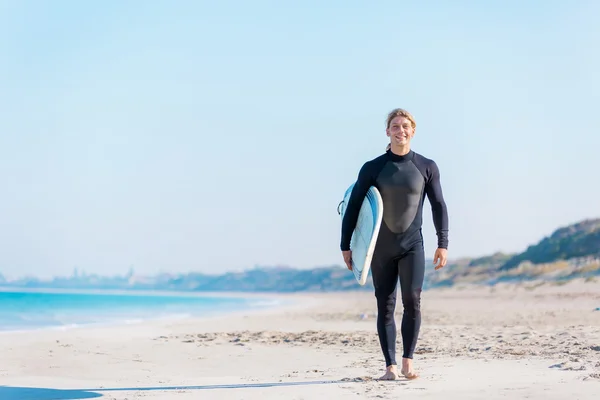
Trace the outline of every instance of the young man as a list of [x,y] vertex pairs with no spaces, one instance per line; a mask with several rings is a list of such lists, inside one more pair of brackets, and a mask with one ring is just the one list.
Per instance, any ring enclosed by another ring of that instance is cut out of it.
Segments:
[[401,373],[408,379],[414,379],[418,376],[413,369],[412,360],[419,333],[421,320],[420,299],[425,267],[423,239],[421,230],[424,199],[426,194],[431,205],[438,242],[434,256],[435,270],[444,267],[447,261],[448,231],[448,214],[441,187],[439,170],[435,162],[411,150],[410,143],[415,133],[416,124],[412,115],[404,109],[396,109],[388,114],[386,130],[390,143],[384,154],[365,163],[360,170],[357,181],[353,189],[342,224],[341,239],[341,250],[348,269],[352,270],[352,252],[350,248],[351,237],[354,230],[361,205],[370,186],[374,186],[380,191],[383,201],[383,219],[371,265],[371,269],[378,311],[377,330],[386,365],[386,372],[380,379],[393,380],[398,378],[396,355],[396,326],[394,316],[396,301],[397,283],[399,278],[403,308],[401,328],[403,348]]

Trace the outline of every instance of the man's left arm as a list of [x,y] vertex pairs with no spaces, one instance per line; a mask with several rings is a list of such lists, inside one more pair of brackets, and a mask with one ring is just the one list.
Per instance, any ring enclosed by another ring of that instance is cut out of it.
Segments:
[[[449,221],[447,207],[443,195],[441,184],[439,168],[435,162],[431,161],[428,169],[429,175],[426,185],[425,191],[431,205],[433,221],[438,241],[437,245],[438,249],[434,257],[434,262],[437,262],[437,258],[441,256],[440,249],[444,249],[443,253],[443,264],[445,264],[445,251],[448,247],[448,241]],[[444,265],[438,266],[443,267]]]

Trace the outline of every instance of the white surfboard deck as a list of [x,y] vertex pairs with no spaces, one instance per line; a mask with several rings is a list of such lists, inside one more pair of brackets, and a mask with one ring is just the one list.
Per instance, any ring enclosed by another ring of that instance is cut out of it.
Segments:
[[[353,232],[351,240],[350,249],[352,252],[352,265],[354,276],[360,285],[365,285],[371,265],[371,262],[382,220],[383,210],[383,202],[380,193],[375,186],[371,186],[368,191],[362,203],[359,213],[356,226]],[[338,212],[343,219],[354,184],[352,184],[345,192],[343,200],[338,206]]]

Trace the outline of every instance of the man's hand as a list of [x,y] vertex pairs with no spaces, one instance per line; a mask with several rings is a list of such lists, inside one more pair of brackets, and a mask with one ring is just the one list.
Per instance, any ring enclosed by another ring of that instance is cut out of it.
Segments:
[[438,270],[442,268],[446,265],[447,259],[447,249],[439,248],[437,248],[434,255],[434,260],[435,270]]
[[352,251],[350,250],[345,250],[347,251],[342,251],[343,258],[346,265],[349,270],[352,271]]

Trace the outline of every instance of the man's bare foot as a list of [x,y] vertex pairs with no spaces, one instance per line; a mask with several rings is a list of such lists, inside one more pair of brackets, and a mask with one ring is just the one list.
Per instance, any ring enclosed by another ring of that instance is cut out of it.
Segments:
[[403,358],[402,363],[402,367],[401,372],[404,377],[409,380],[412,380],[418,378],[418,374],[414,371],[412,364],[412,359]]
[[392,365],[386,368],[386,373],[378,379],[383,380],[396,380],[398,377],[397,367],[396,365]]

